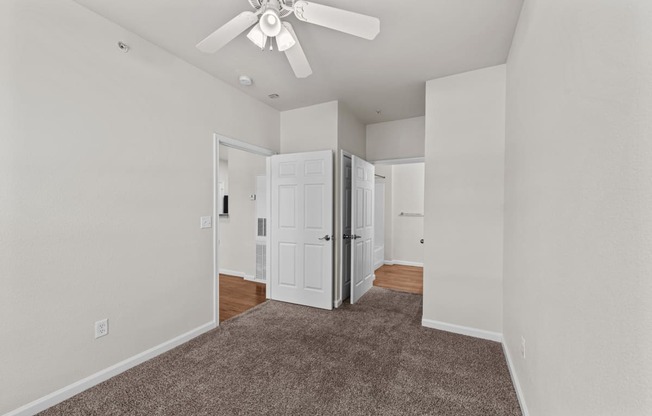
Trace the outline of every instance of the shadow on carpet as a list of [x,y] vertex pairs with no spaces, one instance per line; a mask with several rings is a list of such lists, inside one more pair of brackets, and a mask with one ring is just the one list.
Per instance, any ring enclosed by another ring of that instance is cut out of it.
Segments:
[[492,342],[421,327],[421,296],[374,288],[355,305],[346,304],[334,311],[327,311],[273,301],[269,301],[244,314],[225,322],[218,328],[113,378],[45,411],[41,415],[337,415],[521,415],[500,343]]

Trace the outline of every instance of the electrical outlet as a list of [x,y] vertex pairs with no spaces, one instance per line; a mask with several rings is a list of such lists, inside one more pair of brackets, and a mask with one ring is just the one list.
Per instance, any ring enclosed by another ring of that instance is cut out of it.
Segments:
[[108,323],[108,319],[102,319],[102,320],[95,322],[95,339],[108,335],[109,330]]
[[524,337],[522,335],[521,338],[521,352],[522,358],[526,359],[526,341]]
[[205,216],[200,218],[200,228],[204,229],[213,227],[212,226],[212,217],[210,216]]

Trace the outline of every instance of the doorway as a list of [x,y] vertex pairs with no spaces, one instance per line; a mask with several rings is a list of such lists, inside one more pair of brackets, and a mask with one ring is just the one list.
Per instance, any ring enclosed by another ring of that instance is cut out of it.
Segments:
[[[409,159],[376,162],[376,203],[375,210],[377,219],[376,232],[379,237],[374,246],[374,265],[376,277],[373,285],[395,290],[419,294],[423,294],[423,255],[425,163],[421,160]],[[383,242],[379,241],[381,234]]]
[[215,208],[215,254],[217,317],[220,323],[244,312],[268,299],[267,276],[267,238],[266,227],[268,208],[267,200],[268,184],[268,158],[274,152],[246,143],[216,135],[214,204]]

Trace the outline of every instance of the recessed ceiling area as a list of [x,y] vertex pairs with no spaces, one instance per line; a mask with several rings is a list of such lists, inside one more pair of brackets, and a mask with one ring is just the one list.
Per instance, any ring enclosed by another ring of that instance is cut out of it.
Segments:
[[[257,99],[281,111],[338,99],[365,124],[420,116],[425,114],[425,81],[432,79],[505,63],[508,55],[523,0],[414,0],[406,1],[384,0],[319,0],[318,3],[377,17],[381,20],[381,31],[375,40],[370,41],[300,21],[292,15],[286,18],[293,26],[314,72],[307,79],[296,79],[283,52],[261,51],[242,34],[215,54],[207,55],[196,49],[196,44],[239,13],[253,9],[247,0],[74,0],[79,3]],[[253,78],[254,84],[248,88],[240,85],[239,76],[244,74]],[[269,99],[271,93],[279,93],[279,99]]]

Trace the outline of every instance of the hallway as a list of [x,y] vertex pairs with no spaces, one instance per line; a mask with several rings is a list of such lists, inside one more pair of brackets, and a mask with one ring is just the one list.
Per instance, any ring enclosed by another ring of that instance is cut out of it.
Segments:
[[410,293],[423,295],[423,268],[419,267],[396,265],[384,265],[375,271],[376,278],[374,282],[374,286]]
[[219,301],[219,322],[221,323],[250,309],[266,301],[266,285],[261,283],[252,282],[239,277],[220,274]]

